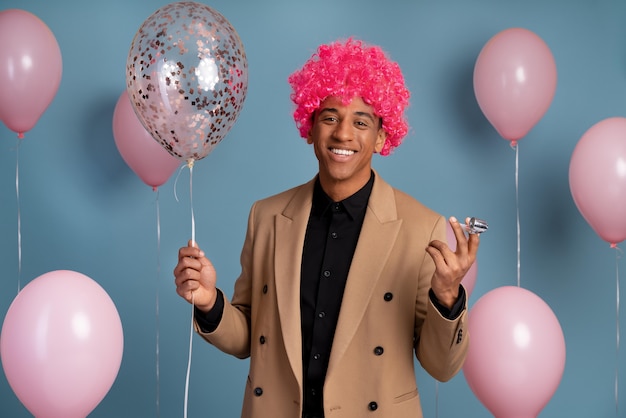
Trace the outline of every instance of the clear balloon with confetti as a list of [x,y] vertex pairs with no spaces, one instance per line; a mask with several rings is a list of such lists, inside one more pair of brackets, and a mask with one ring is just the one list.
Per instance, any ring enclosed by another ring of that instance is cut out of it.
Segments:
[[208,155],[226,136],[238,118],[246,98],[248,82],[248,66],[244,47],[236,30],[224,16],[209,6],[194,2],[177,2],[166,5],[157,10],[143,22],[133,39],[127,60],[126,69],[127,90],[139,119],[146,129],[169,153],[190,165]]

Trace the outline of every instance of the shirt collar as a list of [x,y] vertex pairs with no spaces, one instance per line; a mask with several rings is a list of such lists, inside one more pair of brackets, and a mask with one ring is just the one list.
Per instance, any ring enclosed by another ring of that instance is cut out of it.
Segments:
[[322,189],[318,176],[315,182],[313,194],[312,209],[312,214],[320,217],[325,215],[334,203],[338,203],[341,204],[351,218],[355,219],[357,213],[364,211],[367,206],[368,202],[373,186],[375,176],[372,170],[370,178],[366,184],[359,190],[347,198],[339,202],[334,202]]

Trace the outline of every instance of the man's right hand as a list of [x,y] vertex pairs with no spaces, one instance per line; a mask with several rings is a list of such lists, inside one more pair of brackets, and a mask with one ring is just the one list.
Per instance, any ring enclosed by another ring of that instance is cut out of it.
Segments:
[[217,298],[216,279],[216,272],[213,265],[203,252],[194,242],[190,240],[188,246],[180,248],[178,256],[178,263],[174,270],[176,290],[177,294],[204,312],[210,311],[213,307]]

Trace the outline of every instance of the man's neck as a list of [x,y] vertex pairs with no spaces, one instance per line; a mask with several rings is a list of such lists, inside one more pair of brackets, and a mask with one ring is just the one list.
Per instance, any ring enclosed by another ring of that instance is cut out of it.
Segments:
[[334,181],[331,179],[325,179],[320,176],[320,184],[323,190],[334,202],[338,202],[344,200],[357,192],[367,184],[371,176],[371,172],[365,177],[359,181],[356,179],[352,179],[345,181]]

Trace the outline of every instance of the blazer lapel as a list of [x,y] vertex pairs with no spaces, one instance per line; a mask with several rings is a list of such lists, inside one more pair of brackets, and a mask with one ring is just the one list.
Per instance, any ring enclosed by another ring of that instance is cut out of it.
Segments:
[[375,181],[357,246],[350,268],[332,348],[327,376],[331,375],[335,366],[344,354],[357,329],[372,296],[373,291],[398,234],[402,223],[397,217],[394,193],[392,187],[377,175]]
[[302,254],[307,224],[311,209],[314,179],[298,189],[282,213],[277,215],[275,223],[276,247],[274,264],[275,268],[277,300],[279,316],[285,347],[291,366],[300,386],[302,386],[302,347],[300,301],[300,283]]

